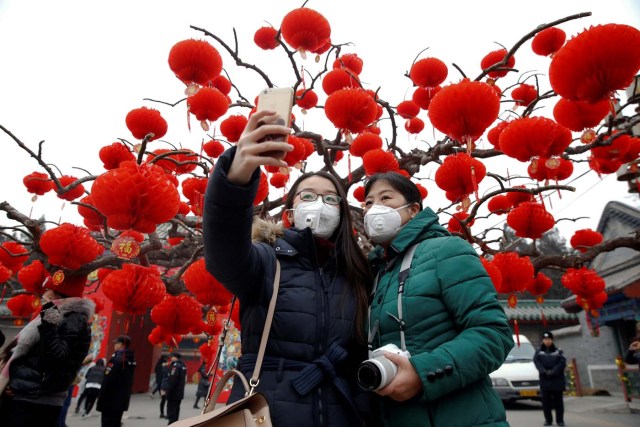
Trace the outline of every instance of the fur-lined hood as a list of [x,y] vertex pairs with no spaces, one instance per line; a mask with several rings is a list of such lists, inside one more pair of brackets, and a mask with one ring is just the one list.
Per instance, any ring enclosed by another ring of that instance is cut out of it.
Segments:
[[[60,299],[53,302],[59,310],[47,310],[44,315],[47,322],[54,324],[59,324],[67,313],[79,313],[84,315],[90,320],[95,311],[95,303],[88,299],[75,297]],[[10,360],[15,359],[23,355],[27,354],[32,347],[39,342],[40,338],[38,327],[42,321],[39,314],[25,326],[20,332],[17,337],[17,342],[12,352]]]
[[276,239],[284,237],[284,227],[282,222],[277,222],[262,219],[258,217],[254,217],[252,228],[252,241],[257,242],[264,242],[272,245],[275,243]]

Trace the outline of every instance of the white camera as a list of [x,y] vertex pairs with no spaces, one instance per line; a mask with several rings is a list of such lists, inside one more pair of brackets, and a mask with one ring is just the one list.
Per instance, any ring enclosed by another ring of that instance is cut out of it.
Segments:
[[385,357],[383,352],[393,353],[408,358],[411,356],[409,352],[401,350],[394,344],[388,344],[372,351],[371,358],[362,362],[359,367],[357,373],[357,379],[361,388],[368,391],[373,391],[381,389],[387,386],[393,379],[396,376],[398,368],[393,362]]

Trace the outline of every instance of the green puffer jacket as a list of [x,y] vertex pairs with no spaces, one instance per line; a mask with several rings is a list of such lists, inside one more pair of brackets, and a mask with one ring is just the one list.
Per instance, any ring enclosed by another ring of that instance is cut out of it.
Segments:
[[508,426],[503,405],[492,387],[488,375],[502,364],[513,345],[512,334],[504,312],[497,300],[496,293],[491,281],[472,246],[462,239],[451,235],[439,224],[437,215],[430,208],[426,208],[403,227],[388,249],[388,264],[381,247],[376,248],[369,256],[374,272],[381,272],[371,307],[370,325],[378,324],[378,331],[373,343],[373,349],[392,342],[400,347],[399,323],[392,316],[398,317],[398,275],[404,252],[414,244],[419,243],[413,258],[402,301],[406,346],[412,356],[411,361],[423,384],[423,392],[409,401],[398,402],[382,397],[381,418],[385,426],[432,426],[437,427]]

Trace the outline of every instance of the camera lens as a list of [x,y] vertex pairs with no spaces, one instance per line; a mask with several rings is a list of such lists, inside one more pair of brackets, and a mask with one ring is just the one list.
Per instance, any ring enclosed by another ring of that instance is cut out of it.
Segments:
[[364,361],[359,367],[357,374],[357,379],[360,386],[365,390],[370,391],[377,390],[380,385],[382,380],[382,376],[380,370],[377,365],[369,361]]

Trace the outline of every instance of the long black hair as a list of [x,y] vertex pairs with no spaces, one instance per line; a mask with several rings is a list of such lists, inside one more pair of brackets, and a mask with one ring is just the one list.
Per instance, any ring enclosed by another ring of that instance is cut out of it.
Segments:
[[368,306],[368,299],[373,280],[372,274],[365,256],[354,237],[351,216],[351,212],[346,193],[338,180],[332,175],[323,171],[303,173],[292,185],[285,201],[284,208],[288,210],[292,209],[294,200],[297,194],[300,183],[309,178],[316,176],[324,178],[332,182],[340,199],[340,221],[337,229],[331,237],[336,247],[338,267],[345,273],[348,283],[352,286],[356,301],[355,335],[359,341],[366,343],[365,325]]
[[365,183],[365,197],[368,195],[374,183],[381,181],[385,181],[394,189],[404,196],[407,202],[411,204],[418,204],[420,212],[423,208],[422,203],[422,198],[418,187],[408,178],[400,174],[393,172],[376,173],[368,178]]

